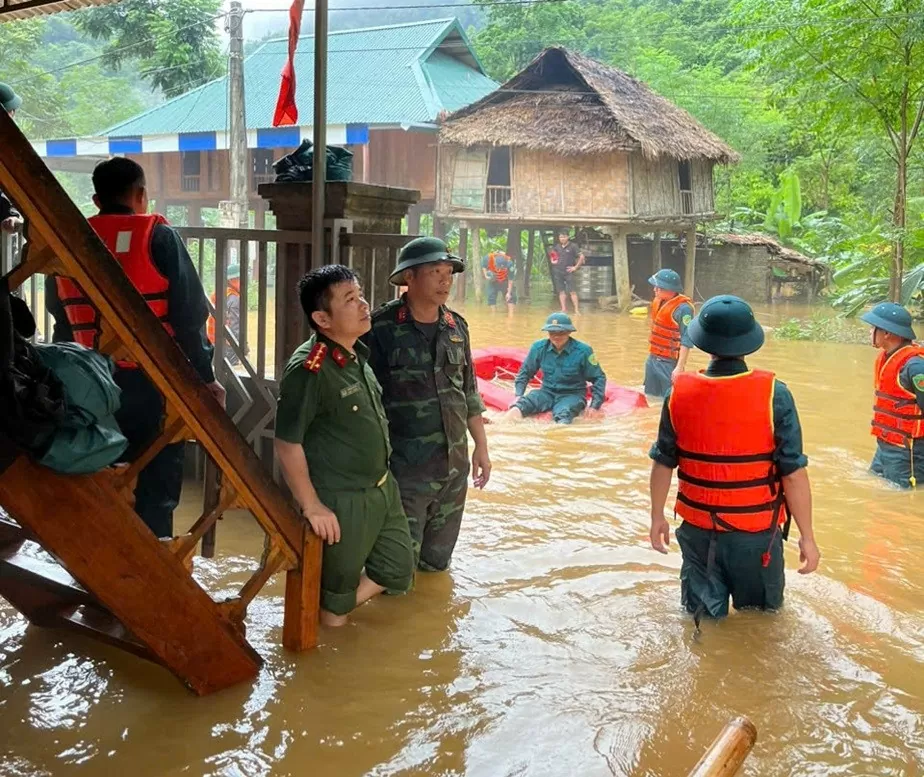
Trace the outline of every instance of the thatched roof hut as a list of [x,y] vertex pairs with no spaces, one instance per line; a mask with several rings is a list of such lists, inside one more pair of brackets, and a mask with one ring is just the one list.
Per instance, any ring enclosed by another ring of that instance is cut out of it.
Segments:
[[440,131],[440,142],[466,147],[481,146],[508,146],[550,152],[560,156],[590,155],[618,151],[639,151],[648,159],[667,157],[679,160],[705,160],[721,164],[736,163],[740,158],[734,150],[685,111],[654,92],[643,83],[621,71],[559,46],[545,50],[524,70],[504,84],[495,92],[447,117]]

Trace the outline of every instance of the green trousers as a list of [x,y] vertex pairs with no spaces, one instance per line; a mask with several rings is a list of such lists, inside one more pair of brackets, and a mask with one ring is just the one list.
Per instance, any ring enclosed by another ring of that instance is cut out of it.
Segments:
[[407,592],[411,586],[414,573],[414,556],[407,518],[403,510],[396,480],[390,473],[381,487],[353,490],[318,490],[319,498],[337,517],[341,533],[340,541],[332,545],[324,544],[321,579],[321,608],[338,615],[347,614],[356,607],[356,593],[363,570],[372,581],[394,593]]
[[[756,608],[764,610],[774,610],[782,606],[785,581],[781,531],[745,532],[714,532],[683,522],[676,532],[676,537],[682,553],[681,580],[681,602],[689,613],[703,612],[714,618],[728,616],[730,598],[735,609]],[[709,570],[709,552],[714,533],[715,539],[714,562]],[[768,566],[763,567],[763,557],[768,551],[771,557]]]

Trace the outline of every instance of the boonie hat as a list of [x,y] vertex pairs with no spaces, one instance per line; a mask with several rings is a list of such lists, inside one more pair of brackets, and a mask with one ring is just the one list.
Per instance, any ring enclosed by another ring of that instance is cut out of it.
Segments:
[[20,108],[22,104],[22,100],[8,84],[0,82],[0,107],[8,113]]
[[687,329],[688,335],[696,347],[713,356],[734,358],[744,356],[759,350],[764,343],[764,331],[756,319],[750,306],[741,298],[730,295],[720,295],[706,301]]

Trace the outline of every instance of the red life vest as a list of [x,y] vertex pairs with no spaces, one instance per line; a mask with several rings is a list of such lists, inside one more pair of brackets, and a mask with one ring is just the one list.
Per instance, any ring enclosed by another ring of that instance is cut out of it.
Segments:
[[650,310],[651,328],[649,343],[650,354],[666,359],[679,360],[681,341],[680,327],[674,319],[673,314],[679,306],[685,303],[692,307],[692,300],[688,297],[679,294],[667,300],[657,297],[652,302]]
[[879,439],[890,444],[907,448],[910,440],[924,437],[924,414],[917,404],[915,394],[901,386],[899,379],[902,368],[915,356],[924,356],[924,347],[914,344],[909,344],[898,349],[889,356],[882,350],[878,355],[874,375],[875,397],[871,432]]
[[710,377],[697,373],[684,373],[676,377],[669,402],[670,417],[677,437],[679,486],[675,512],[692,525],[706,530],[760,532],[784,523],[785,513],[781,481],[773,461],[775,446],[773,414],[774,373],[756,370],[729,377]]
[[[150,254],[150,245],[155,225],[168,223],[161,215],[133,215],[99,215],[89,218],[88,222],[116,259],[132,283],[172,337],[174,333],[168,319],[168,282],[153,263]],[[75,341],[89,348],[98,349],[100,334],[100,313],[76,281],[64,276],[56,276],[56,287],[59,300],[72,330]],[[119,361],[119,367],[136,368],[138,364],[128,361]]]
[[[498,269],[495,259],[498,254],[491,252],[488,256],[488,271],[494,273],[496,281],[503,283],[507,281],[508,275],[508,268]],[[499,256],[506,257],[506,254],[500,252]]]

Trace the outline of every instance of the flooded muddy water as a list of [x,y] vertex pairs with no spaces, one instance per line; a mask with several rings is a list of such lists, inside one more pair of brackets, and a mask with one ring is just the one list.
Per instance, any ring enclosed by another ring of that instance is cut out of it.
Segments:
[[[759,728],[758,743],[741,774],[757,777],[828,775],[924,775],[924,493],[900,492],[865,472],[875,444],[869,429],[874,351],[868,346],[782,341],[771,338],[751,364],[775,371],[792,389],[801,415],[815,498],[816,533],[823,556],[817,575],[788,574],[786,607],[777,614],[735,613],[720,623],[706,623],[699,639],[679,605],[679,551],[663,557],[648,548],[647,451],[656,433],[659,407],[598,423],[493,425],[488,429],[495,472],[486,491],[472,495],[451,572],[420,576],[413,595],[377,600],[357,611],[351,627],[323,634],[320,648],[301,656],[281,649],[282,577],[267,587],[249,609],[248,636],[267,661],[255,683],[198,700],[158,667],[77,637],[30,628],[10,607],[0,603],[0,772],[4,775],[343,775],[469,775],[473,777],[638,775],[684,777],[728,719],[746,713]],[[578,337],[593,345],[610,380],[638,388],[646,351],[646,320],[589,312],[577,319]],[[214,594],[236,590],[255,566],[263,542],[254,522],[233,513],[219,526],[217,558],[195,560],[198,579]],[[512,318],[470,305],[466,311],[476,345],[528,345],[539,336],[546,308],[518,309]],[[807,311],[761,309],[763,324]],[[786,563],[794,569],[798,552],[791,540]],[[188,490],[188,515],[195,510],[198,495]],[[705,366],[704,356],[694,353],[690,366]]]

